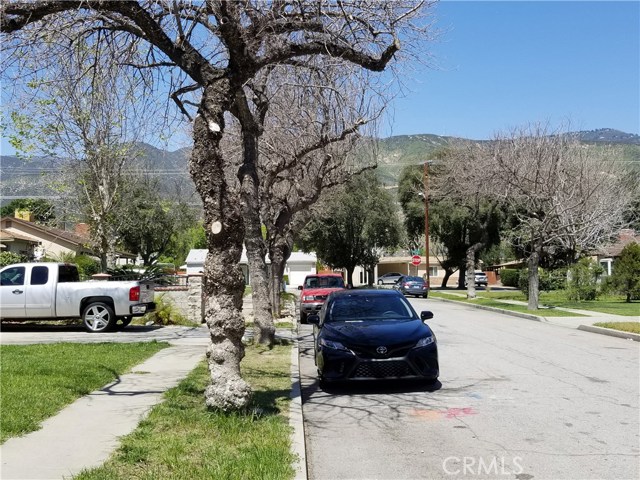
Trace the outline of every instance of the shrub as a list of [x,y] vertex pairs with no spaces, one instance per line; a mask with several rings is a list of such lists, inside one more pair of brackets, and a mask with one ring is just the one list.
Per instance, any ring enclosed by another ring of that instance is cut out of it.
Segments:
[[640,245],[634,242],[628,245],[623,249],[619,258],[614,261],[612,274],[607,283],[613,291],[626,296],[626,302],[631,302],[631,300],[640,298]]
[[595,300],[599,293],[597,284],[598,276],[603,273],[603,268],[593,260],[589,258],[582,258],[569,269],[569,276],[567,294],[567,298],[574,301]]
[[[547,270],[540,268],[538,270],[538,289],[540,292],[545,291],[562,290],[566,288],[567,283],[566,279],[567,275],[566,269]],[[529,294],[529,284],[528,269],[519,269],[518,286],[527,298]]]
[[83,279],[91,278],[91,276],[101,272],[101,266],[100,262],[86,255],[77,255],[71,262],[76,264],[79,272],[80,278]]
[[178,312],[174,304],[166,299],[164,294],[161,294],[155,298],[156,308],[153,312],[146,314],[144,317],[145,322],[151,321],[155,324],[162,325],[193,325],[183,315]]
[[500,279],[503,286],[507,286],[516,287],[518,286],[518,281],[520,273],[520,270],[514,269],[500,269]]
[[567,286],[567,268],[559,268],[552,270],[542,270],[540,274],[540,282],[541,286],[540,289],[545,291],[564,290]]
[[24,256],[15,253],[9,252],[0,252],[0,268],[12,264],[25,262],[26,260]]

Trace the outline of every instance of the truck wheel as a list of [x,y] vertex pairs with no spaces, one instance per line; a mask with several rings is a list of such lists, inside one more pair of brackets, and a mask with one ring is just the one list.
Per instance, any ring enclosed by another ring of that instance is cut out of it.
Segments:
[[300,324],[306,324],[307,322],[307,314],[301,311],[300,314]]
[[113,309],[107,304],[100,302],[96,302],[88,305],[85,309],[82,316],[83,322],[86,330],[91,333],[99,333],[112,330],[117,321]]
[[129,316],[125,317],[122,317],[119,319],[120,321],[116,323],[115,328],[118,330],[122,330],[128,326],[131,322],[133,317]]

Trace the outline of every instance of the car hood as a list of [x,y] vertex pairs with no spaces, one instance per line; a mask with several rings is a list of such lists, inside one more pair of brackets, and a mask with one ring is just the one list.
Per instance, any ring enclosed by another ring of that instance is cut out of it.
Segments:
[[339,290],[343,290],[343,288],[338,287],[340,288],[317,288],[307,289],[303,290],[301,295],[303,296],[308,295],[321,296],[325,296],[334,291]]
[[416,341],[426,336],[433,335],[431,329],[419,319],[414,320],[394,321],[373,321],[351,322],[337,322],[325,323],[322,329],[322,333],[326,338],[344,343],[354,343],[362,345],[375,345]]

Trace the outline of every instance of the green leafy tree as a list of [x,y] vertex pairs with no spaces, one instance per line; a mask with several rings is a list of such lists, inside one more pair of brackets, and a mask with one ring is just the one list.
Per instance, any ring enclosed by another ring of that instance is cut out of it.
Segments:
[[173,263],[178,267],[184,263],[191,249],[206,249],[206,235],[202,223],[197,223],[192,226],[183,229],[179,229],[172,234],[168,245],[160,261]]
[[[480,255],[484,250],[499,244],[502,213],[497,202],[492,202],[456,181],[459,174],[456,168],[463,160],[460,150],[453,147],[437,152],[438,162],[430,170],[434,194],[429,199],[429,231],[433,246],[431,253],[436,255],[446,273],[441,284],[445,287],[451,275],[458,269],[462,272],[470,268],[471,272]],[[399,181],[398,196],[404,215],[404,225],[412,248],[418,247],[424,237],[424,167],[419,165],[404,167]],[[460,275],[459,287],[464,288],[464,275]],[[469,257],[471,266],[467,265]]]
[[569,278],[567,292],[567,297],[571,300],[579,301],[588,300],[596,300],[598,293],[598,286],[597,282],[598,278],[604,271],[600,265],[592,259],[586,257],[581,259],[569,269]]
[[9,252],[0,252],[0,268],[11,264],[23,262],[27,260],[21,255],[15,253]]
[[121,242],[126,249],[132,253],[140,255],[145,266],[153,265],[162,256],[168,253],[172,244],[172,239],[180,232],[194,226],[195,218],[191,209],[184,202],[163,200],[152,182],[145,182],[129,191],[125,203],[127,207],[123,214],[128,219],[118,231]]
[[56,220],[54,205],[52,203],[44,199],[24,198],[26,199],[15,199],[0,209],[0,217],[10,216],[14,216],[16,210],[26,210],[31,212],[34,216],[35,222],[43,224],[49,224]]
[[390,194],[383,189],[373,173],[367,172],[353,178],[346,186],[329,192],[321,207],[323,211],[304,229],[297,242],[305,251],[315,251],[326,264],[333,268],[344,268],[347,273],[347,282],[353,285],[353,271],[357,265],[371,270],[378,262],[383,249],[394,249],[402,242],[402,227],[395,204]]
[[629,303],[634,299],[640,299],[640,244],[634,242],[624,247],[619,257],[614,261],[612,274],[609,281],[611,287],[616,291],[626,296],[626,302]]

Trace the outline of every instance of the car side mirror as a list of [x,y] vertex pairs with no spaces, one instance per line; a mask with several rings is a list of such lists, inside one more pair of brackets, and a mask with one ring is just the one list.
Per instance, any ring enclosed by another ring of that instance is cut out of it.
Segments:
[[300,285],[296,288],[301,291],[303,290],[303,286],[301,285]]
[[318,325],[319,325],[320,321],[320,317],[319,316],[315,314],[312,314],[307,317],[307,321],[309,324]]
[[434,316],[432,312],[430,311],[422,311],[420,315],[422,321],[427,320],[428,320],[433,318]]

